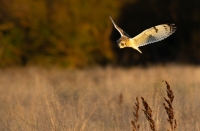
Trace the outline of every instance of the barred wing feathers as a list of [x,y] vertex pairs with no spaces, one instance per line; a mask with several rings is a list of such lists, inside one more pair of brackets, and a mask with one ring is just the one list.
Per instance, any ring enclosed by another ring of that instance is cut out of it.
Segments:
[[159,41],[160,41],[166,38],[172,34],[176,31],[176,27],[175,24],[164,24],[156,26],[155,26],[148,29],[147,29],[138,35],[131,39],[135,41],[134,42],[135,46],[139,47],[142,46],[152,43]]

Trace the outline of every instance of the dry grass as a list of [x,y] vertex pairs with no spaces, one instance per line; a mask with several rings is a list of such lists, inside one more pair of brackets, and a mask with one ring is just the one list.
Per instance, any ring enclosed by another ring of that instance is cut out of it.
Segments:
[[164,97],[165,102],[169,105],[167,107],[165,103],[163,103],[163,104],[165,108],[166,112],[168,116],[167,122],[168,121],[169,122],[171,129],[170,127],[170,131],[175,131],[175,130],[177,126],[176,118],[175,120],[174,117],[174,112],[172,104],[174,97],[173,92],[170,88],[170,86],[167,81],[163,81],[165,82],[167,86],[167,91],[166,89],[167,93],[168,99]]
[[143,105],[145,108],[144,110],[143,108],[143,111],[145,115],[147,120],[149,121],[151,130],[154,131],[156,131],[156,127],[154,122],[152,114],[152,110],[146,101],[146,99],[145,101],[143,97],[141,97]]
[[[108,67],[104,69],[100,68],[77,70],[47,69],[32,67],[22,68],[11,68],[0,71],[0,130],[11,131],[73,131],[86,131],[90,130],[95,131],[128,131],[133,130],[133,125],[131,124],[133,108],[132,106],[136,96],[140,97],[141,95],[145,98],[148,98],[148,104],[153,111],[153,118],[157,130],[165,130],[169,128],[169,125],[166,119],[166,111],[163,106],[163,96],[165,96],[165,91],[166,85],[161,80],[167,80],[173,88],[173,92],[176,97],[175,101],[173,101],[173,112],[178,124],[176,131],[189,130],[200,131],[200,110],[199,96],[200,92],[200,67],[180,66],[168,66],[164,67],[156,66],[155,67],[145,68],[134,68],[128,69],[112,68]],[[140,115],[140,120],[138,121],[141,131],[151,131],[149,124],[144,115]]]
[[139,118],[139,101],[137,96],[136,98],[136,102],[134,107],[133,105],[134,109],[133,116],[134,114],[134,120],[131,121],[131,122],[133,126],[133,131],[139,131],[140,125],[138,122]]
[[[169,123],[171,128],[169,128],[171,129],[166,131],[175,131],[177,126],[176,118],[175,120],[174,117],[174,113],[172,104],[174,97],[173,91],[170,88],[170,86],[167,81],[162,81],[166,83],[167,91],[166,89],[167,93],[168,99],[164,97],[165,102],[169,105],[167,107],[165,103],[163,103],[165,109],[168,116],[167,122],[168,121]],[[145,99],[142,96],[141,98],[142,102],[145,109],[142,109],[142,111],[143,111],[145,115],[147,120],[149,121],[151,130],[154,131],[156,131],[156,127],[155,123],[153,119],[152,110]],[[136,102],[134,107],[134,111],[136,112],[133,112],[134,116],[134,120],[131,121],[131,122],[133,126],[133,131],[138,131],[140,126],[138,123],[139,117],[139,104],[138,97],[136,97]]]

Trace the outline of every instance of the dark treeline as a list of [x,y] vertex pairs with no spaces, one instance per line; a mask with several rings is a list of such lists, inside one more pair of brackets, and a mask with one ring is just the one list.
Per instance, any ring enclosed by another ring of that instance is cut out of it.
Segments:
[[[128,66],[131,65],[141,64],[144,65],[149,64],[173,62],[174,63],[200,64],[200,4],[200,0],[192,0],[188,1],[180,0],[152,0],[146,1],[142,0],[138,0],[138,1],[132,4],[128,4],[123,7],[120,14],[119,19],[119,24],[129,35],[134,36],[146,29],[159,24],[170,23],[175,23],[178,27],[176,32],[171,36],[163,41],[156,43],[151,44],[140,48],[144,54],[140,55],[137,51],[130,49],[119,50],[115,44],[113,47],[115,51],[117,59],[119,64]],[[111,38],[114,42],[114,40],[119,37],[119,33],[114,30]]]
[[[200,8],[200,2],[196,0],[185,1],[181,0],[151,0],[147,1],[141,0],[134,0],[116,1],[104,0],[100,1],[94,0],[90,0],[86,1],[82,0],[75,0],[71,1],[67,0],[59,0],[55,1],[51,0],[1,0],[0,9],[0,67],[26,65],[43,65],[47,66],[52,65],[57,65],[67,67],[82,67],[99,64],[100,65],[112,64],[129,66],[132,65],[153,63],[163,63],[170,62],[200,64]],[[146,46],[140,48],[144,54],[140,55],[137,51],[128,48],[124,49],[119,49],[117,46],[116,41],[120,36],[117,30],[113,28],[113,26],[108,16],[110,14],[118,25],[128,33],[132,37],[146,29],[159,24],[168,23],[175,23],[178,27],[177,32],[163,41]]]

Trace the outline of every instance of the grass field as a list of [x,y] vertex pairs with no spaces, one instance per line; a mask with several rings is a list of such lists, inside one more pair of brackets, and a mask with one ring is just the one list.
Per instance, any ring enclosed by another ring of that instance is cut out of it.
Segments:
[[3,131],[85,131],[132,131],[133,129],[131,122],[134,119],[133,114],[136,97],[139,97],[140,106],[139,113],[139,122],[141,131],[149,131],[151,130],[143,112],[141,109],[144,109],[140,98],[141,96],[145,98],[152,110],[153,117],[157,130],[163,131],[169,129],[169,124],[167,121],[167,115],[163,105],[166,94],[166,84],[161,80],[166,80],[170,85],[175,97],[173,102],[174,114],[177,121],[177,131],[200,131],[200,100],[200,67],[188,66],[171,66],[156,66],[145,68],[136,67],[127,69],[107,67],[105,68],[97,68],[79,70],[59,69],[46,69],[37,67],[15,68],[11,68],[0,70],[0,130]]

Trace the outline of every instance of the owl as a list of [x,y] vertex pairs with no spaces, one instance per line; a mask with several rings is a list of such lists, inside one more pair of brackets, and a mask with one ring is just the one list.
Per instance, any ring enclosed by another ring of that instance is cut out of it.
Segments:
[[109,16],[114,26],[119,32],[121,36],[119,40],[117,40],[118,45],[120,48],[131,47],[136,50],[142,53],[139,48],[139,47],[144,46],[148,44],[160,41],[166,38],[172,34],[176,31],[176,27],[175,24],[163,24],[152,27],[143,31],[143,32],[132,38],[129,35],[116,25],[111,16]]

